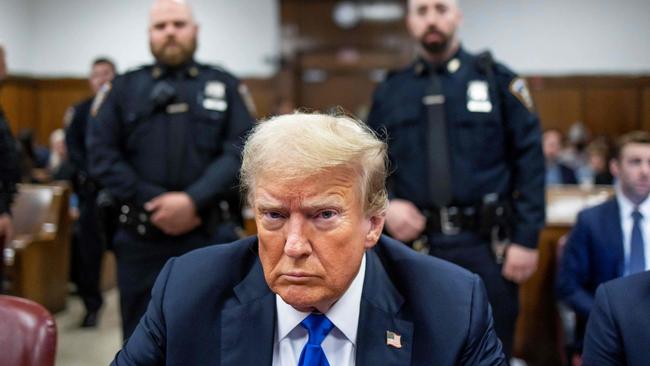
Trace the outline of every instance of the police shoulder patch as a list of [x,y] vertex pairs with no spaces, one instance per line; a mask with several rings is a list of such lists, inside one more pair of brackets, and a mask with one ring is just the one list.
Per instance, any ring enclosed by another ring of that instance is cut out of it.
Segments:
[[528,109],[531,113],[534,112],[534,105],[533,101],[532,96],[527,86],[526,80],[520,77],[515,77],[510,83],[509,87],[509,91]]
[[102,105],[105,100],[108,93],[111,89],[112,85],[110,81],[109,81],[102,85],[102,86],[95,97],[92,104],[91,109],[91,116],[96,117],[97,114]]

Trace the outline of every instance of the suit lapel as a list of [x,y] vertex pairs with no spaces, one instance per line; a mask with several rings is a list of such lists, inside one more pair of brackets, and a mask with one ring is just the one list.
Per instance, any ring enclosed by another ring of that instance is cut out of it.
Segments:
[[620,208],[615,196],[610,202],[610,204],[603,219],[607,228],[608,228],[607,233],[609,233],[608,242],[612,244],[613,257],[615,258],[617,265],[617,270],[618,276],[623,276],[625,267],[625,261],[623,241],[622,223],[620,219]]
[[238,366],[243,365],[271,365],[273,350],[275,323],[275,297],[266,284],[260,262],[257,259],[251,270],[244,280],[234,288],[236,298],[232,306],[225,306],[222,312],[221,355],[222,365]]
[[[360,366],[385,364],[410,365],[413,345],[413,323],[396,317],[404,301],[404,300],[388,277],[376,253],[371,250],[367,250],[366,271],[362,296],[356,347],[356,365]],[[401,345],[401,349],[388,344],[388,331],[400,336],[400,340],[393,344]]]

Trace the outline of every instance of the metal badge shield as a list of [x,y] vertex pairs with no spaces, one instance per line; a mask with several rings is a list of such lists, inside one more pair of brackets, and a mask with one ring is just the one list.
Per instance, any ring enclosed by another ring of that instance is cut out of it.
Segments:
[[481,80],[473,80],[468,83],[467,94],[467,109],[472,112],[488,113],[492,111],[492,104],[490,99],[489,88],[487,81]]
[[225,84],[219,81],[210,81],[206,83],[205,88],[204,95],[205,93],[206,97],[218,99],[224,99],[225,95]]

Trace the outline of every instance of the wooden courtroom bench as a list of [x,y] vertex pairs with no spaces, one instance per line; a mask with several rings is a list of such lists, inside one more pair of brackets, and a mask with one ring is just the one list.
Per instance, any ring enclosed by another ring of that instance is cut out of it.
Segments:
[[520,310],[517,324],[514,348],[514,355],[526,361],[528,366],[557,365],[562,365],[564,360],[564,342],[563,331],[557,307],[557,301],[555,293],[555,281],[557,268],[558,256],[562,249],[557,247],[560,238],[569,233],[576,219],[577,215],[582,209],[602,203],[614,193],[611,186],[596,186],[588,188],[567,185],[548,187],[546,193],[546,227],[540,232],[539,247],[539,259],[537,271],[529,280],[520,287]]
[[53,313],[64,309],[68,291],[69,261],[69,246],[71,234],[71,221],[68,214],[70,190],[65,184],[57,185],[42,185],[20,184],[12,208],[14,227],[14,238],[4,253],[5,269],[8,282],[8,294],[30,299],[40,303]]

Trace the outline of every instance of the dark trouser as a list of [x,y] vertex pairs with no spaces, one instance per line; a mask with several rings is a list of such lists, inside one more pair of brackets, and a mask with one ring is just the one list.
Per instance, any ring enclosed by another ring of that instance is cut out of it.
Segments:
[[503,345],[504,352],[509,359],[512,355],[515,325],[518,312],[518,286],[514,283],[505,279],[501,274],[502,266],[496,263],[488,242],[473,233],[463,233],[453,236],[446,236],[439,234],[429,236],[430,254],[459,265],[479,275],[482,279],[486,287],[487,293],[493,312],[495,330]]
[[72,244],[73,251],[72,256],[73,260],[72,267],[74,272],[73,279],[77,285],[78,292],[85,305],[86,311],[91,312],[99,310],[103,304],[103,300],[100,288],[100,279],[102,258],[104,251],[104,244],[99,232],[96,199],[95,194],[90,194],[80,198],[80,215],[75,227],[76,239]]
[[117,266],[118,287],[120,292],[120,305],[122,324],[123,340],[128,339],[133,332],[146,311],[150,298],[153,285],[160,271],[169,258],[179,256],[192,250],[214,243],[223,243],[237,237],[232,234],[227,238],[214,240],[198,230],[179,237],[166,237],[155,241],[142,239],[121,228],[116,231],[114,239],[114,248],[116,256]]

